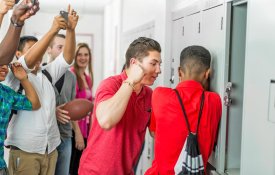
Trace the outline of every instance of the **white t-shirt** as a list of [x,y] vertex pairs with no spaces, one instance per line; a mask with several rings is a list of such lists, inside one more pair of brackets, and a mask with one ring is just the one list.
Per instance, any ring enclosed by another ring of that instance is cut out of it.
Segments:
[[[7,132],[7,138],[5,141],[5,145],[12,145],[17,147],[26,152],[33,153],[45,154],[46,149],[48,146],[48,154],[55,150],[60,143],[60,136],[57,124],[55,111],[56,105],[55,93],[51,83],[47,78],[42,72],[41,69],[46,69],[51,75],[53,85],[66,71],[70,66],[65,60],[62,52],[54,61],[47,65],[42,67],[37,73],[37,75],[32,74],[30,68],[29,70],[27,66],[24,57],[21,57],[18,61],[22,64],[24,68],[28,73],[28,78],[34,87],[39,97],[41,105],[40,109],[33,111],[17,111],[17,115],[13,116],[9,124]],[[19,90],[20,82],[14,77],[13,73],[9,72],[4,83],[9,86],[15,90]]]

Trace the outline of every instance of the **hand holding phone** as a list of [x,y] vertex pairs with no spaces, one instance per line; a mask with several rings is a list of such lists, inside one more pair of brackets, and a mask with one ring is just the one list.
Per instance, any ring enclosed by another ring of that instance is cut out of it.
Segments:
[[67,21],[68,21],[68,12],[61,10],[60,13],[61,16]]
[[[37,0],[31,0],[31,2],[34,6],[36,4]],[[16,4],[21,0],[15,0],[15,4]]]

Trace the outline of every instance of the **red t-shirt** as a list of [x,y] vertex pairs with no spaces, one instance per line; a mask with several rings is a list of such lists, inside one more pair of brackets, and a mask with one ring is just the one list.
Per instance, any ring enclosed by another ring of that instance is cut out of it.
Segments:
[[125,113],[117,125],[110,130],[105,130],[100,127],[96,117],[96,108],[99,103],[112,97],[118,90],[121,86],[122,82],[128,77],[124,71],[122,74],[105,79],[100,85],[96,93],[94,110],[93,114],[92,125],[88,139],[88,144],[81,157],[79,169],[79,175],[91,175],[95,174],[114,175],[133,175],[133,169],[138,159],[144,140],[145,134],[149,121],[151,105],[151,100],[152,90],[148,87],[144,86],[141,92],[137,95],[133,92],[130,99]]
[[[165,175],[174,174],[174,168],[187,136],[188,132],[181,107],[176,94],[173,89],[160,87],[153,92],[152,99],[152,114],[150,126],[151,131],[155,132],[155,156],[151,168],[147,170],[146,175],[156,174]],[[202,115],[199,126],[198,133],[198,138],[199,146],[203,159],[205,168],[209,157],[213,149],[217,134],[218,126],[221,116],[221,112],[222,108],[221,103],[221,99],[217,93],[205,91],[205,100]],[[191,132],[195,132],[196,130],[197,123],[200,106],[200,99],[202,94],[203,88],[197,81],[186,81],[179,84],[176,88],[179,92],[184,104],[190,126]]]

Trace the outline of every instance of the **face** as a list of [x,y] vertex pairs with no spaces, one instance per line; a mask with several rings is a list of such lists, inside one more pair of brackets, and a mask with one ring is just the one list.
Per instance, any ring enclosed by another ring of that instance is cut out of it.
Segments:
[[161,67],[161,62],[162,62],[160,53],[157,51],[149,51],[149,55],[143,58],[143,59],[141,63],[141,67],[142,66],[145,72],[145,75],[141,82],[141,84],[146,85],[153,85],[154,82],[158,76],[161,72],[160,65]]
[[18,58],[25,54],[36,42],[34,41],[27,41],[24,46],[23,50],[21,51],[17,51],[16,54],[17,58]]
[[63,50],[64,45],[65,43],[65,39],[60,37],[55,37],[53,41],[52,47],[49,47],[48,49],[48,53],[51,59],[55,59]]
[[9,70],[8,71],[8,66],[6,65],[0,65],[0,82],[5,80],[7,74]]
[[80,48],[76,58],[76,64],[77,64],[79,68],[83,68],[86,69],[86,68],[89,63],[90,56],[89,54],[89,50],[85,47],[81,47],[83,48]]

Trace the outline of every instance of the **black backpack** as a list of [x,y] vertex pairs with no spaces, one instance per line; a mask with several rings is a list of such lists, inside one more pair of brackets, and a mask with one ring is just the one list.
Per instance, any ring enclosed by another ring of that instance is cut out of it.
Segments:
[[178,91],[175,88],[174,90],[176,93],[182,109],[184,118],[188,129],[188,135],[186,139],[183,147],[176,164],[174,168],[175,174],[178,175],[204,175],[204,166],[202,156],[199,149],[198,139],[198,130],[201,117],[204,104],[204,90],[201,97],[200,111],[199,112],[197,127],[196,129],[196,133],[192,133],[190,129],[190,125],[188,121],[187,115],[182,101]]

